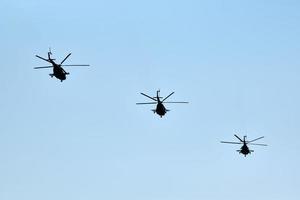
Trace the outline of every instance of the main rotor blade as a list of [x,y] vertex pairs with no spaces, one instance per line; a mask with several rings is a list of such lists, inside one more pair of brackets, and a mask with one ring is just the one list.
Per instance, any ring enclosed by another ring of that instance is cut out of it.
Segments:
[[263,144],[253,143],[247,143],[250,145],[254,145],[265,146],[269,146],[267,144]]
[[188,102],[162,102],[165,103],[190,103]]
[[139,93],[142,94],[144,96],[145,96],[155,101],[158,101],[156,99],[147,95],[143,93]]
[[53,66],[43,66],[41,67],[34,67],[34,69],[40,69],[49,68],[53,68]]
[[221,141],[221,143],[234,144],[242,144],[244,143],[236,142],[231,142]]
[[91,66],[89,65],[60,65],[63,66]]
[[37,55],[35,55],[36,57],[45,61],[51,63],[49,60]]
[[256,141],[265,137],[263,136],[261,137],[260,137],[250,141],[246,141],[249,143]]
[[136,105],[140,105],[153,104],[157,104],[157,102],[149,102],[147,103],[136,103]]
[[170,94],[161,101],[163,102],[172,95],[175,93],[173,92]]
[[238,140],[239,140],[243,143],[244,142],[240,137],[235,134],[234,136],[238,138]]
[[67,58],[72,54],[70,52],[63,60],[60,64],[63,64]]

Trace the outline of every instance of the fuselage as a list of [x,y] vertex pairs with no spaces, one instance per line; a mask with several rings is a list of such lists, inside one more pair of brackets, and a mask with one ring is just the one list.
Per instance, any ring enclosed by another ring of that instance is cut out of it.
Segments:
[[240,153],[241,153],[245,156],[249,154],[250,153],[251,153],[248,147],[244,141],[244,143],[242,147],[241,146]]
[[68,73],[65,73],[64,69],[62,67],[58,66],[54,67],[53,68],[53,75],[58,79],[62,81],[66,79],[66,74]]
[[68,74],[61,66],[57,64],[51,59],[50,60],[50,61],[53,66],[53,75],[50,76],[54,76],[58,79],[62,81],[66,79],[66,75]]
[[155,112],[162,117],[163,116],[166,114],[166,109],[163,104],[159,101],[156,107],[156,108]]
[[163,104],[164,103],[160,100],[161,96],[160,98],[159,93],[160,92],[158,89],[156,98],[157,100],[157,104],[155,112],[161,117],[165,115],[167,111],[167,110]]

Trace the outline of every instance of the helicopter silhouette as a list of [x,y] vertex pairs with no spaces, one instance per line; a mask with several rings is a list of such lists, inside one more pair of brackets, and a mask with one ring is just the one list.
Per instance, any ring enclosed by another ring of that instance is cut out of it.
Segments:
[[53,79],[53,76],[60,80],[61,82],[66,79],[66,75],[69,75],[69,73],[65,71],[62,67],[63,66],[90,66],[88,65],[63,65],[63,64],[71,54],[70,52],[59,64],[58,64],[53,61],[56,59],[51,58],[52,53],[50,48],[48,54],[48,59],[42,57],[38,55],[36,55],[36,57],[45,61],[51,64],[51,66],[34,67],[34,69],[40,69],[49,68],[53,68],[53,73],[48,75],[50,75]]
[[[139,93],[148,98],[149,98],[155,102],[139,103],[135,103],[138,105],[153,104],[157,104],[156,107],[157,108],[152,110],[152,111],[157,114],[161,117],[163,117],[169,110],[165,108],[164,103],[189,103],[187,102],[165,102],[170,96],[174,94],[174,92],[173,92],[166,97],[164,98],[159,96],[160,91],[159,89],[156,93],[156,97],[152,97],[146,94],[142,93]],[[160,99],[163,98],[162,100]]]
[[264,144],[251,143],[258,140],[264,138],[264,136],[257,138],[253,140],[249,141],[246,140],[247,136],[245,136],[244,135],[243,140],[238,136],[237,135],[233,135],[241,142],[231,142],[221,141],[221,143],[234,144],[242,144],[242,146],[239,151],[238,149],[237,152],[242,153],[245,157],[249,154],[250,154],[255,151],[254,150],[250,150],[248,146],[246,145],[253,145],[266,146],[268,145]]

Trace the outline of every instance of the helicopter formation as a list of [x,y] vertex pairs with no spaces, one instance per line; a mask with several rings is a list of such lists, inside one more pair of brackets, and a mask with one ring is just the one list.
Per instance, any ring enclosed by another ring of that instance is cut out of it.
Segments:
[[[65,80],[66,80],[66,76],[69,75],[69,72],[66,72],[63,67],[68,66],[91,66],[87,64],[75,64],[77,65],[71,64],[67,65],[63,64],[69,57],[72,54],[70,53],[59,63],[54,62],[56,59],[51,58],[52,53],[50,48],[49,50],[48,54],[48,58],[44,58],[38,55],[34,55],[38,58],[47,62],[51,64],[52,65],[38,67],[34,67],[34,69],[38,69],[53,68],[53,73],[49,74],[51,78],[55,77],[61,81],[61,82]],[[152,97],[144,93],[139,93],[142,95],[152,100],[152,102],[135,103],[137,104],[135,105],[145,105],[152,104],[152,105],[156,104],[156,108],[152,109],[153,113],[158,115],[162,118],[166,113],[170,111],[163,105],[171,103],[176,104],[186,104],[190,102],[182,101],[166,101],[168,98],[172,96],[175,92],[173,92],[168,95],[164,98],[160,96],[160,90],[157,90],[156,95],[155,97]],[[266,144],[254,143],[253,142],[261,139],[265,137],[264,136],[251,140],[250,141],[246,140],[247,136],[244,136],[242,140],[237,134],[233,135],[240,141],[238,142],[233,142],[221,141],[221,143],[230,144],[235,144],[242,145],[239,150],[235,150],[240,153],[238,154],[242,154],[246,157],[249,153],[250,154],[255,151],[254,150],[250,150],[248,146],[248,145],[267,146]]]

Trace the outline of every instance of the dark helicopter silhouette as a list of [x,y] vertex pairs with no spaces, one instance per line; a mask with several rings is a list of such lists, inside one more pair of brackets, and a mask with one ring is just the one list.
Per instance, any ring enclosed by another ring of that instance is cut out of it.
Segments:
[[66,75],[69,75],[69,73],[65,71],[62,67],[63,66],[90,66],[88,65],[63,65],[63,64],[71,54],[70,52],[63,60],[62,60],[60,64],[55,63],[54,60],[56,59],[51,58],[52,53],[50,49],[49,50],[48,55],[48,59],[42,57],[38,55],[36,55],[36,57],[41,59],[53,65],[51,66],[35,67],[34,69],[52,68],[53,68],[53,73],[48,75],[50,75],[53,79],[53,75],[54,76],[62,82],[62,81],[66,79]]
[[238,149],[237,152],[242,153],[245,157],[249,154],[252,154],[250,153],[255,151],[254,150],[250,150],[248,146],[246,145],[253,145],[266,146],[268,145],[264,144],[251,143],[258,140],[264,138],[264,136],[260,137],[250,141],[246,141],[246,136],[243,137],[243,140],[239,137],[237,135],[233,135],[241,142],[229,142],[221,141],[221,143],[234,144],[242,144],[242,146],[239,151]]
[[148,98],[149,98],[155,102],[139,103],[135,103],[138,105],[153,104],[157,104],[156,109],[153,109],[152,111],[157,114],[161,117],[165,115],[168,111],[171,111],[167,109],[166,109],[164,105],[162,104],[167,103],[189,103],[187,102],[165,102],[165,100],[167,100],[170,96],[174,94],[174,92],[173,92],[166,97],[162,100],[159,99],[163,98],[159,96],[160,90],[158,90],[156,96],[157,97],[150,97],[150,96],[143,93],[139,93]]

